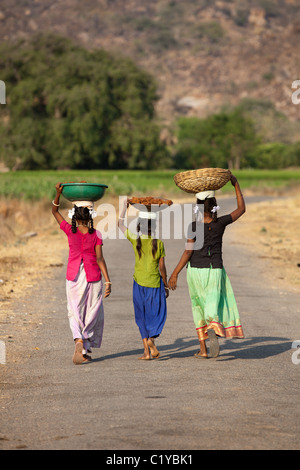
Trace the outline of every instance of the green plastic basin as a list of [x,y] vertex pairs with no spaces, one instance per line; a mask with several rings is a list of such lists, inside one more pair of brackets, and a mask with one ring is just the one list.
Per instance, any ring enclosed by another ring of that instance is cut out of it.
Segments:
[[83,183],[63,183],[63,187],[62,194],[66,199],[72,202],[75,201],[81,201],[85,200],[94,202],[102,198],[104,194],[105,190],[108,186],[103,184]]

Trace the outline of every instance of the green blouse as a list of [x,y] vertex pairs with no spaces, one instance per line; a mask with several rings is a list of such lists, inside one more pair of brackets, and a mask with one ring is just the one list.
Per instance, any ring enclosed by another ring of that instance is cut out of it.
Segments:
[[165,257],[165,251],[163,242],[157,238],[157,249],[154,259],[152,253],[152,238],[145,235],[141,235],[141,243],[142,253],[140,259],[136,247],[137,239],[138,237],[127,229],[126,228],[125,234],[126,238],[130,241],[133,247],[135,255],[135,268],[133,278],[138,284],[142,286],[155,288],[160,287],[160,281],[159,262],[160,258]]

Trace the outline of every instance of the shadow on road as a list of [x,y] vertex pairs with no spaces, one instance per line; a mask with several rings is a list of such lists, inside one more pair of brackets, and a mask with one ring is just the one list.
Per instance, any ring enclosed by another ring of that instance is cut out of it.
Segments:
[[[291,349],[292,342],[289,338],[273,337],[255,337],[246,339],[228,340],[220,339],[220,355],[217,360],[226,361],[240,359],[264,359],[273,356],[279,355]],[[195,352],[199,350],[199,344],[197,339],[189,337],[175,339],[173,344],[160,345],[158,340],[156,343],[158,348],[161,353],[160,361],[168,360],[178,358],[192,357]],[[97,362],[127,356],[134,356],[142,354],[143,349],[136,349],[119,352],[93,359],[93,362]]]
[[[292,342],[289,338],[273,337],[254,337],[244,340],[238,340],[237,343],[233,340],[228,340],[222,345],[220,359],[224,361],[239,359],[263,359],[281,354],[291,349]],[[230,350],[227,353],[226,350]]]

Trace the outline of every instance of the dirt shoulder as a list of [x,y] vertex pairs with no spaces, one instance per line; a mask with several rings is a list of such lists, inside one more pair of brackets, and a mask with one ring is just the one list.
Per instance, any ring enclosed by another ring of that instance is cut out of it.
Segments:
[[0,238],[0,286],[1,314],[10,312],[11,304],[15,298],[27,295],[30,290],[37,282],[51,273],[51,269],[63,264],[63,249],[65,240],[59,236],[60,232],[58,225],[51,214],[51,205],[44,203],[28,203],[20,201],[13,200],[9,201],[0,201],[0,218],[3,228]]
[[286,197],[248,205],[246,212],[240,220],[235,225],[235,232],[240,244],[244,245],[248,250],[260,258],[265,260],[269,267],[269,277],[274,279],[274,274],[277,279],[280,279],[280,285],[288,289],[299,290],[300,284],[300,194],[295,193]]
[[[0,238],[0,339],[6,342],[6,360],[10,363],[24,360],[24,344],[28,344],[28,348],[25,348],[27,358],[32,355],[30,338],[33,332],[43,321],[42,315],[37,311],[33,314],[27,311],[25,304],[30,297],[33,288],[37,286],[40,281],[49,280],[63,267],[66,246],[64,238],[60,236],[60,230],[57,223],[51,214],[51,202],[31,203],[14,200],[0,200],[0,220],[2,228]],[[0,373],[7,369],[1,368]]]

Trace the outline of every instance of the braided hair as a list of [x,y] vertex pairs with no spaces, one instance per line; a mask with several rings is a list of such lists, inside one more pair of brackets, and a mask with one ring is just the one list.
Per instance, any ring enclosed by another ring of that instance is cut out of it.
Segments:
[[[140,234],[141,233],[147,234],[148,236],[152,236],[152,232],[156,231],[155,230],[155,226],[152,219],[138,219],[137,227],[137,231],[139,235],[137,239],[136,248],[140,259],[142,255],[142,245],[141,241]],[[152,238],[152,255],[154,259],[157,251],[157,240],[156,238]]]
[[214,206],[217,206],[217,202],[215,197],[211,197],[213,198],[206,198],[205,200],[201,200],[197,199],[197,204],[201,204],[204,205],[204,212],[209,213],[207,214],[211,215],[213,222],[216,222],[217,220],[217,212],[211,212]]
[[74,209],[74,214],[72,217],[72,233],[76,233],[77,230],[76,221],[81,220],[79,221],[87,222],[88,229],[88,233],[92,234],[94,232],[93,221],[92,217],[88,208],[86,207],[77,207],[75,204]]

